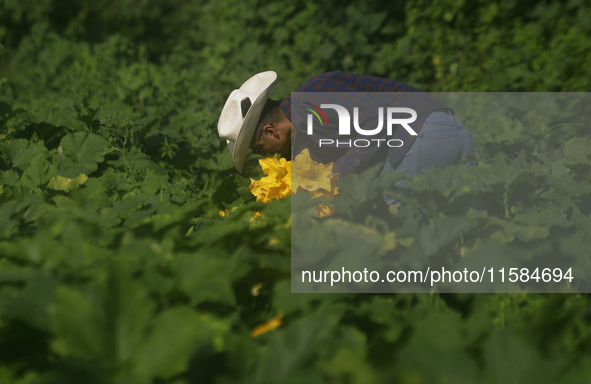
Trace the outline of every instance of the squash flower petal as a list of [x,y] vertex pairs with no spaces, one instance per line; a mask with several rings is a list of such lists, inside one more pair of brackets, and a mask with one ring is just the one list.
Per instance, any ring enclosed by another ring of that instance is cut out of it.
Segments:
[[267,175],[259,180],[255,180],[251,179],[251,183],[249,188],[251,192],[255,196],[257,201],[266,203],[270,201],[288,196],[291,192],[291,162],[284,159],[285,158],[277,159],[276,155],[272,158],[265,158],[258,160],[263,172]]
[[293,175],[292,187],[297,193],[300,189],[312,192],[322,188],[327,191],[331,191],[331,179],[327,176],[331,175],[333,163],[326,164],[322,164],[312,160],[309,154],[309,150],[306,148],[301,153],[296,156],[292,169]]
[[283,315],[280,311],[276,316],[265,322],[254,327],[251,332],[251,337],[255,338],[262,334],[266,333],[273,330],[277,329],[282,323],[281,318],[282,320]]

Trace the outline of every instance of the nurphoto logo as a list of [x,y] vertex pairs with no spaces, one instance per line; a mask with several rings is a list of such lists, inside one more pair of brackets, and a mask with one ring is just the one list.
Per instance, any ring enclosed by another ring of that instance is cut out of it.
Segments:
[[[417,118],[417,112],[411,108],[399,107],[387,107],[385,112],[383,107],[379,107],[377,114],[378,120],[377,127],[373,129],[364,129],[360,127],[359,120],[359,107],[353,107],[353,120],[347,109],[341,105],[337,104],[321,104],[320,108],[313,104],[304,102],[312,108],[305,107],[305,109],[311,112],[307,116],[307,134],[311,136],[314,132],[314,124],[313,117],[316,117],[321,126],[328,125],[328,120],[322,110],[324,108],[329,108],[335,110],[338,116],[338,124],[339,136],[347,136],[351,135],[351,119],[356,132],[360,135],[367,136],[376,136],[380,134],[384,127],[384,120],[386,120],[386,136],[392,136],[395,125],[400,125],[412,136],[418,135],[409,124],[414,122]],[[399,139],[373,139],[340,140],[328,139],[319,139],[318,142],[319,147],[325,146],[348,147],[368,147],[373,144],[379,147],[383,141],[390,147],[402,147],[405,143]],[[411,116],[406,118],[400,118],[395,114],[406,114]]]

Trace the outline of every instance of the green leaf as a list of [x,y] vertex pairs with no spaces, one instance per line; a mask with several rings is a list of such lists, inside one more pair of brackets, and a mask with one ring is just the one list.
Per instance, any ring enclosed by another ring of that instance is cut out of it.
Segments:
[[148,297],[148,291],[139,283],[132,280],[125,268],[114,264],[111,270],[103,292],[104,298],[103,306],[105,319],[105,329],[112,346],[115,350],[112,359],[122,363],[128,362],[144,340],[147,328],[153,316],[154,304]]
[[33,160],[40,154],[47,156],[48,154],[48,150],[42,146],[24,139],[17,139],[11,141],[0,143],[0,151],[3,155],[14,168],[18,168],[24,171],[28,168]]
[[0,175],[0,184],[11,186],[17,186],[22,185],[22,181],[20,179],[18,174],[15,170],[11,169],[10,170],[1,172]]
[[236,238],[236,234],[246,230],[249,226],[248,222],[240,221],[234,222],[215,222],[214,225],[204,227],[200,229],[193,240],[194,244],[206,245],[210,246],[226,240]]
[[194,304],[200,303],[205,301],[222,302],[230,304],[234,304],[235,301],[232,286],[233,281],[240,276],[242,268],[236,264],[236,261],[227,257],[223,251],[215,249],[208,249],[193,254],[177,255],[176,283],[181,291],[188,295]]
[[500,225],[503,229],[492,234],[491,237],[498,240],[503,244],[513,241],[516,237],[523,241],[533,241],[545,238],[549,236],[549,227],[541,225],[524,225],[511,221],[501,219],[499,218],[494,217],[490,218],[491,225],[492,224]]
[[[0,306],[3,316],[20,319],[39,329],[45,330],[49,330],[49,307],[52,300],[54,291],[56,284],[53,280],[45,276],[38,274],[33,274],[30,278],[25,288],[20,292],[4,290],[0,292]],[[2,271],[2,277],[7,277],[5,271]]]
[[[516,215],[513,220],[518,223],[526,224],[536,226],[551,226],[553,225],[563,227],[569,227],[572,223],[572,219],[567,219],[567,211],[573,206],[567,202],[560,204],[557,202],[553,202],[545,206],[539,208],[534,211]],[[591,188],[587,191],[591,192]]]
[[438,218],[431,224],[427,224],[421,227],[414,245],[420,247],[425,257],[429,257],[435,254],[443,246],[458,240],[462,234],[473,228],[477,223],[472,219],[465,217],[452,217],[448,218]]
[[498,115],[497,117],[499,124],[494,127],[498,129],[494,134],[495,141],[500,142],[515,143],[521,136],[523,131],[523,127],[520,121],[516,119],[514,120]]
[[155,175],[153,172],[148,171],[148,174],[142,183],[141,189],[143,193],[150,194],[155,194],[161,190],[166,188],[169,184],[166,176]]
[[582,138],[576,137],[570,140],[566,143],[564,147],[564,151],[566,158],[570,163],[574,163],[587,164],[589,161],[588,157],[591,153],[591,137]]
[[67,135],[63,138],[60,147],[63,153],[74,165],[85,168],[90,172],[97,170],[97,164],[104,161],[104,155],[112,150],[108,141],[96,134],[85,132],[76,132]]
[[[298,229],[292,233],[292,270],[307,270],[320,268],[313,265],[322,265],[322,269],[337,270],[343,267],[348,270],[361,270],[365,268],[372,269],[381,263],[379,256],[396,247],[396,238],[393,232],[382,235],[377,230],[338,219],[330,219],[314,227],[309,227],[305,229]],[[293,284],[304,287],[303,283],[298,280]]]
[[379,375],[372,365],[372,359],[367,359],[366,353],[367,349],[366,334],[357,328],[350,326],[339,327],[339,333],[338,337],[340,342],[338,351],[333,355],[326,359],[319,360],[318,371],[325,373],[334,380],[338,380],[343,377],[348,377],[354,383],[358,383],[377,384]]
[[250,184],[250,180],[238,175],[231,175],[221,181],[221,182],[217,187],[212,195],[212,200],[214,204],[223,204],[228,205],[237,199],[241,196],[246,199],[254,197],[248,188]]
[[50,163],[46,160],[44,154],[38,154],[31,162],[30,166],[26,169],[21,178],[22,183],[32,189],[38,188],[38,186],[47,182],[53,178],[57,172],[57,169]]
[[155,377],[167,379],[186,370],[189,357],[196,347],[196,342],[203,331],[200,327],[200,317],[196,312],[187,307],[180,307],[163,311],[155,320],[151,334],[139,348],[133,357],[134,370],[138,378],[149,383]]
[[297,372],[303,373],[306,361],[315,358],[320,347],[331,340],[330,335],[338,319],[340,311],[334,308],[326,309],[315,314],[302,317],[284,329],[280,327],[276,330],[259,337],[267,337],[271,339],[269,346],[263,349],[256,368],[255,383],[278,383],[292,376]]
[[561,356],[557,356],[549,360],[543,360],[538,351],[531,346],[526,344],[519,336],[508,332],[496,331],[485,344],[484,353],[485,360],[487,363],[485,376],[488,380],[485,382],[498,383],[531,383],[550,384],[558,382],[557,378],[561,369],[560,365],[562,360]]
[[[32,113],[28,114],[29,120],[37,124],[41,124],[40,130],[42,137],[51,137],[54,131],[59,132],[64,130],[56,127],[65,127],[72,131],[83,131],[87,125],[78,119],[78,112],[75,110],[73,101],[68,99],[63,99],[57,107],[53,105],[45,105],[39,110]],[[57,128],[48,127],[47,125],[52,126]]]
[[101,318],[98,307],[85,295],[80,291],[69,287],[61,286],[56,289],[54,302],[51,308],[51,318],[56,338],[53,344],[53,349],[58,353],[66,356],[71,354],[75,356],[97,358],[105,355],[105,342],[108,336],[104,334],[101,324]]
[[380,167],[374,167],[360,174],[351,174],[338,181],[337,184],[341,190],[346,192],[341,198],[346,197],[349,201],[359,203],[367,202],[379,194],[380,191],[375,189],[375,181],[378,177],[380,171]]
[[400,351],[400,377],[415,377],[418,382],[465,383],[478,382],[477,377],[478,370],[474,361],[466,351],[465,342],[462,332],[461,323],[457,314],[441,314],[435,313],[414,324],[412,337],[407,347]]
[[137,173],[142,177],[146,177],[149,171],[153,171],[153,175],[164,176],[168,177],[168,172],[165,168],[150,160],[149,156],[142,152],[131,152],[124,155],[119,152],[118,159],[108,161],[109,165],[114,168],[119,168],[128,171],[132,170]]

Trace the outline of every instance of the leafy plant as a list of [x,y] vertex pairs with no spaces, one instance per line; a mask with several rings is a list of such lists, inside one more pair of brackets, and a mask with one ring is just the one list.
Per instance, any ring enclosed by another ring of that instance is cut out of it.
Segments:
[[[377,168],[339,180],[340,191],[330,202],[336,210],[329,218],[291,216],[290,207],[309,211],[327,199],[298,194],[261,204],[249,191],[250,180],[264,176],[255,155],[248,157],[243,175],[235,174],[226,143],[217,137],[216,122],[226,96],[253,73],[274,68],[281,75],[271,97],[283,98],[314,74],[336,69],[391,78],[431,91],[586,91],[589,87],[589,6],[583,2],[469,2],[297,1],[293,2],[149,0],[84,2],[43,0],[36,2],[0,1],[0,185],[0,383],[287,383],[292,382],[403,383],[496,383],[500,382],[579,383],[589,381],[589,298],[587,294],[510,293],[478,294],[433,292],[424,294],[291,293],[292,245],[324,253],[326,266],[337,251],[354,255],[363,268],[375,263],[390,268],[442,265],[463,269],[482,262],[497,267],[548,262],[560,253],[573,259],[575,281],[584,282],[588,269],[591,198],[588,126],[565,124],[564,117],[589,108],[584,102],[547,108],[557,121],[517,119],[510,104],[497,120],[478,120],[479,111],[456,111],[476,139],[474,166],[434,169],[417,179],[395,174],[377,177]],[[383,205],[384,193],[401,203],[397,212]],[[302,244],[290,236],[296,228],[312,241]],[[409,179],[407,190],[390,187],[402,178]]]

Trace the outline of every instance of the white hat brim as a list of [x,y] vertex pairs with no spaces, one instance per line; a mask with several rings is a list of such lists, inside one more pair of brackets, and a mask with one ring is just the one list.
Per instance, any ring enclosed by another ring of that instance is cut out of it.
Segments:
[[[273,71],[268,71],[256,75],[252,77],[243,84],[240,89],[247,89],[257,82],[263,81],[266,87],[258,96],[247,112],[245,116],[235,141],[227,140],[228,145],[233,157],[233,163],[238,172],[242,172],[252,138],[256,130],[256,127],[278,74]],[[222,115],[219,121],[223,121],[224,111],[222,111]]]
[[260,118],[266,102],[269,97],[273,84],[271,84],[268,88],[259,95],[249,110],[248,110],[234,146],[233,157],[233,163],[238,172],[242,172],[242,171],[253,136],[256,130],[257,124]]

